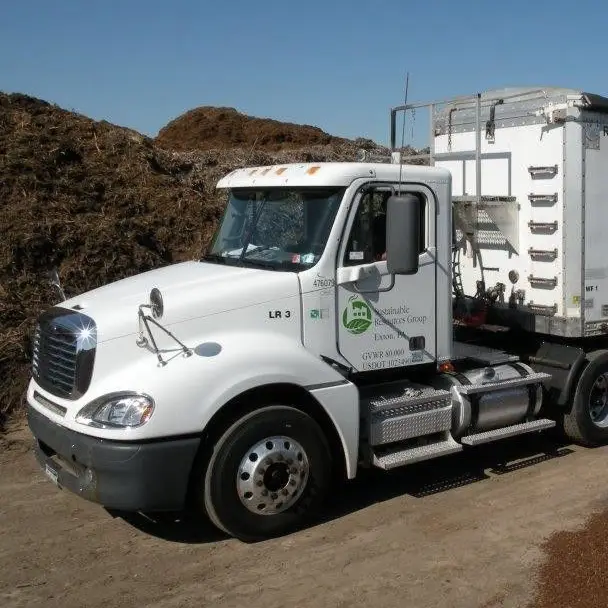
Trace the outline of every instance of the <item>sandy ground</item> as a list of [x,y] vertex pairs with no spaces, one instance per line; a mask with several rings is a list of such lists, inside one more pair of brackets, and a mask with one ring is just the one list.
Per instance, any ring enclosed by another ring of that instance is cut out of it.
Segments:
[[372,606],[482,608],[533,605],[540,563],[544,560],[541,544],[555,531],[580,528],[592,513],[604,507],[608,496],[604,475],[608,447],[592,450],[559,444],[555,439],[523,438],[392,473],[370,472],[338,491],[324,522],[291,536],[252,545],[226,538],[207,527],[169,517],[156,522],[139,515],[125,520],[55,487],[40,473],[30,450],[29,435],[23,427],[16,428],[0,446],[0,605],[4,608],[30,607],[139,606],[162,608],[187,606],[308,607]]

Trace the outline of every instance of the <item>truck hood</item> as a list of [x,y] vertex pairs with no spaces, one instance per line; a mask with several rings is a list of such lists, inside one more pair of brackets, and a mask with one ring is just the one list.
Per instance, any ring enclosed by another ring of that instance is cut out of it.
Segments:
[[275,304],[279,300],[299,294],[299,282],[296,273],[238,267],[202,262],[191,261],[171,265],[117,281],[62,302],[60,307],[78,310],[89,316],[96,322],[98,343],[138,332],[138,308],[140,304],[148,304],[150,291],[155,286],[162,292],[164,312],[161,323],[166,326],[198,318],[269,302]]

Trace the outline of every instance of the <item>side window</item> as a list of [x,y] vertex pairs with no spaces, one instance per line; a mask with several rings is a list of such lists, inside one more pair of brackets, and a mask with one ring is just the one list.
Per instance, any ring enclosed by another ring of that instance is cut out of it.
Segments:
[[[386,220],[387,202],[392,193],[385,190],[370,190],[364,194],[359,203],[346,247],[343,265],[348,266],[367,264],[384,260],[386,251]],[[420,253],[427,249],[427,211],[426,198],[422,193],[412,192],[422,201],[422,208],[420,230]]]

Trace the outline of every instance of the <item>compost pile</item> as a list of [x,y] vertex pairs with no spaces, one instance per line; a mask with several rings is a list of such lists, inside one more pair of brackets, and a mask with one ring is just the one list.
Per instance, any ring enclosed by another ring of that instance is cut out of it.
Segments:
[[267,151],[277,151],[317,145],[347,145],[351,142],[345,139],[332,136],[317,127],[280,122],[272,119],[246,116],[233,108],[221,108],[204,106],[190,110],[167,124],[159,133],[155,142],[162,147],[180,151],[238,147],[260,149]]
[[[36,316],[59,299],[48,282],[48,272],[55,266],[68,297],[119,279],[176,261],[198,258],[204,252],[221,211],[221,202],[214,191],[218,178],[238,166],[274,164],[295,161],[357,160],[365,143],[334,138],[315,128],[272,122],[277,138],[294,143],[289,151],[273,145],[265,150],[266,134],[252,146],[240,136],[256,132],[257,126],[248,129],[246,117],[239,115],[239,128],[224,129],[224,110],[206,112],[205,132],[198,132],[196,141],[188,140],[189,129],[165,128],[157,142],[132,130],[98,122],[26,95],[0,93],[0,294],[0,431],[7,416],[23,403],[29,370],[31,336]],[[211,121],[214,114],[220,124],[215,131]],[[172,124],[187,124],[190,118],[183,117]],[[186,153],[176,153],[169,148],[192,149]]]

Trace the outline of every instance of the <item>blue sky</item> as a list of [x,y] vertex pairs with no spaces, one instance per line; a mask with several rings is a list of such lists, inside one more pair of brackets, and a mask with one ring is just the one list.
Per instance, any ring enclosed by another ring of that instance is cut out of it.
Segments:
[[608,94],[608,40],[603,31],[608,20],[608,2],[587,0],[569,1],[515,0],[499,2],[476,0],[410,2],[406,0],[244,1],[172,0],[38,1],[4,3],[0,19],[0,91],[28,93],[99,119],[105,119],[153,135],[167,122],[184,111],[200,105],[230,106],[248,114],[317,125],[329,132],[346,137],[366,136],[384,144],[388,141],[388,109],[403,102],[405,71],[410,73],[409,100],[414,101],[455,96],[498,87],[518,85],[559,85]]

